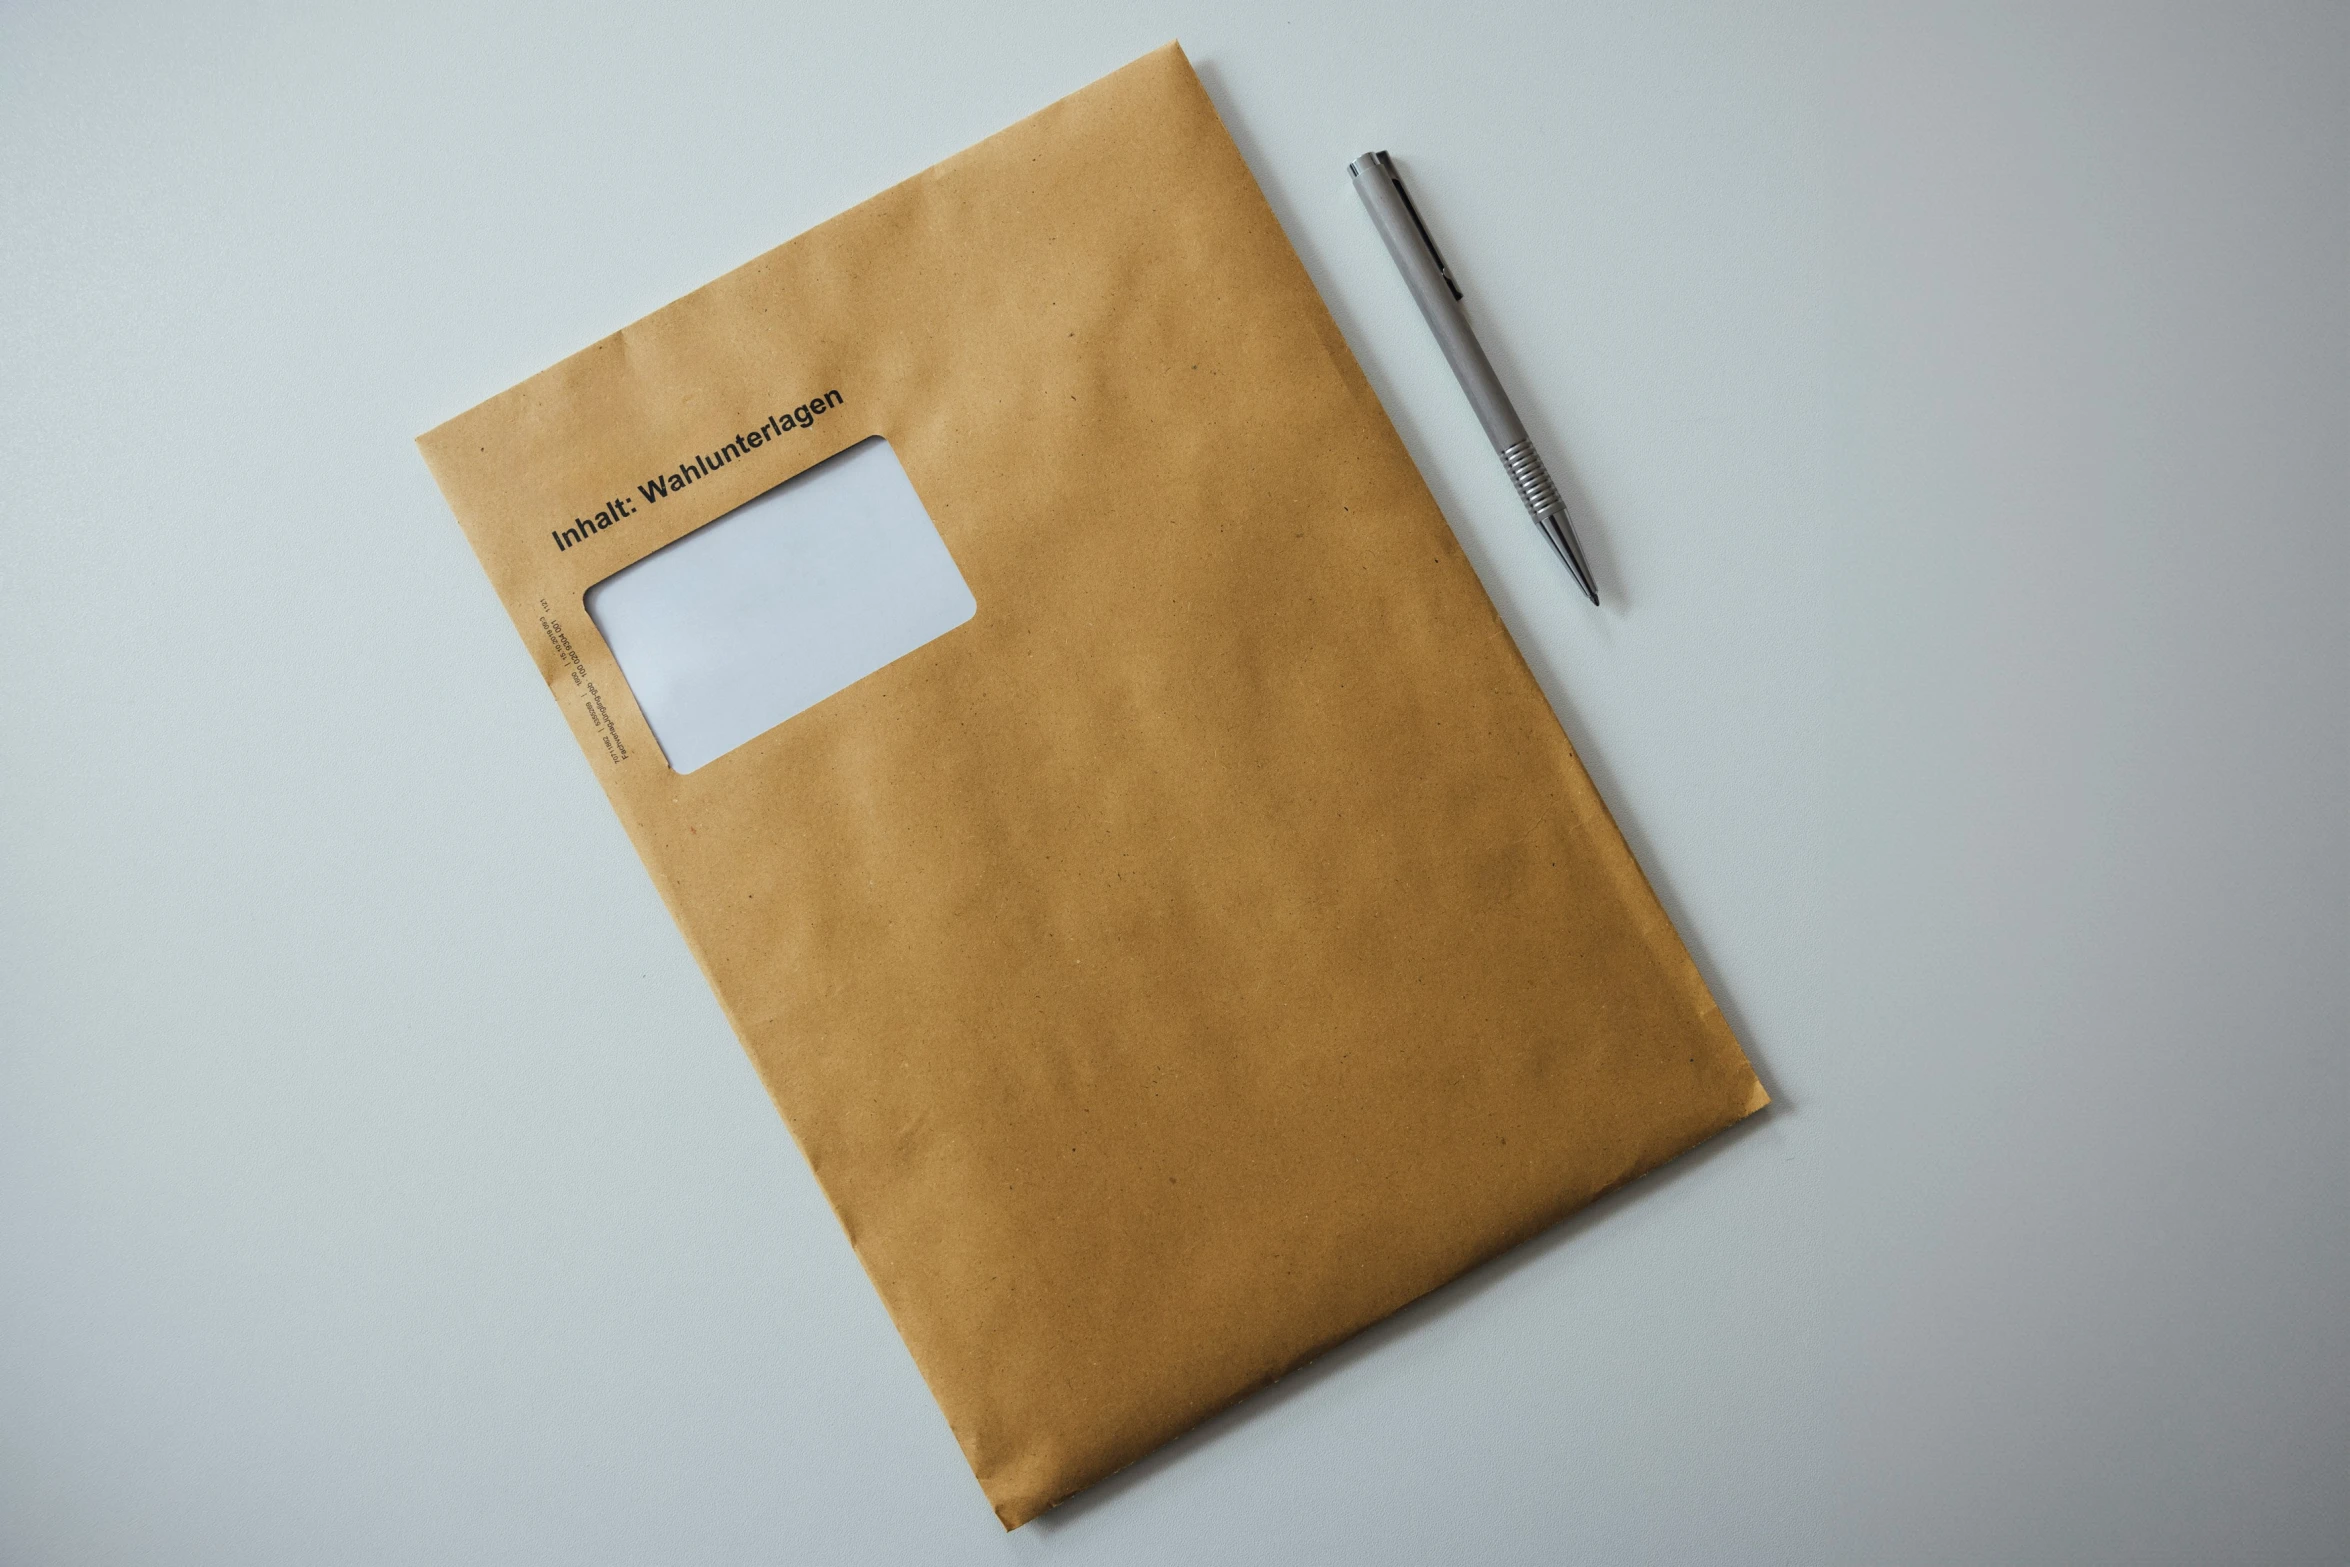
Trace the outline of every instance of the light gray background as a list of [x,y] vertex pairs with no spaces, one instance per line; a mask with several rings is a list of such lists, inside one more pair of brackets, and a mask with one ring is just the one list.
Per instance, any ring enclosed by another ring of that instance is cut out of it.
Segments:
[[[991,5],[202,7],[13,3],[0,28],[0,1562],[19,1564],[982,1562],[2338,1562],[2350,1555],[2350,1225],[2345,505],[2350,428],[2350,16],[2341,7],[1637,5]],[[408,442],[440,419],[1172,36],[1180,36],[1780,1102],[1764,1119],[1390,1323],[1044,1522],[1004,1537]],[[1513,501],[1343,174],[1373,144],[1402,158],[1582,523],[1610,608],[1582,606]]]

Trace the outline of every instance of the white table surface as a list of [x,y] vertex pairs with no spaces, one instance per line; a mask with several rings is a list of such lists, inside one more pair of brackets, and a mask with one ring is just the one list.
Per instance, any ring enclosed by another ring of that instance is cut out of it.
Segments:
[[[2350,1556],[2350,795],[2345,726],[2350,454],[2350,11],[2325,5],[1064,5],[147,6],[101,3],[0,9],[0,1563],[2338,1562]],[[1779,1102],[1758,1122],[1430,1300],[1042,1522],[1004,1536],[409,442],[431,424],[1173,36],[1182,40]],[[1349,187],[1345,162],[1375,144],[1405,160],[1521,407],[1576,505],[1609,608],[1581,605],[1520,512]]]

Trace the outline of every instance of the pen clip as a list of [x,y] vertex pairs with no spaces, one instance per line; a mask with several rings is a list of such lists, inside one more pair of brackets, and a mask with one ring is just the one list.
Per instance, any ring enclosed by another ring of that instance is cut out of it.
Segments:
[[1394,187],[1438,272],[1456,301],[1462,301],[1465,296],[1450,272],[1387,151],[1377,151],[1373,156],[1379,167]]

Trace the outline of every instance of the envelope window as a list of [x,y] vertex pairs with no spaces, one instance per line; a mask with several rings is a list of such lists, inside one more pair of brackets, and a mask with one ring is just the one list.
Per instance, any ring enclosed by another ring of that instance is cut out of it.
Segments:
[[606,640],[672,769],[689,774],[964,623],[976,613],[976,601],[888,442],[878,435],[852,447],[596,584],[586,592],[586,610]]

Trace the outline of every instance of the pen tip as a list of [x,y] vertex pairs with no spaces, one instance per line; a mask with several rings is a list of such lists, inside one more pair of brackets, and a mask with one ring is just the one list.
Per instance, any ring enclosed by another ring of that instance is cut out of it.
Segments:
[[1577,585],[1596,609],[1600,603],[1595,581],[1581,557],[1579,550],[1572,548],[1571,543],[1558,550]]
[[[1600,604],[1595,580],[1584,560],[1564,510],[1554,500],[1553,504],[1535,513],[1537,521],[1576,584],[1595,608]],[[1544,473],[1542,482],[1547,486],[1549,477]]]

